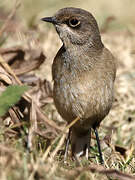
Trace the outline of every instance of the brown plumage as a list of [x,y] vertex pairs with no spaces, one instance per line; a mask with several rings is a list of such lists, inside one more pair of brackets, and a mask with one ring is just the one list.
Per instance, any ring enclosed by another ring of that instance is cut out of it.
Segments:
[[[112,105],[113,99],[113,87],[116,73],[115,60],[113,56],[108,49],[105,48],[101,40],[99,31],[98,26],[94,17],[88,12],[82,9],[76,8],[65,8],[58,11],[53,17],[43,18],[42,20],[53,23],[63,43],[54,60],[52,68],[52,74],[54,82],[54,87],[53,92],[55,105],[60,115],[69,123],[77,117],[80,117],[80,120],[72,127],[71,132],[71,142],[72,152],[75,157],[85,154],[89,147],[90,139],[90,131],[92,127],[97,133],[96,128],[108,113]],[[99,152],[101,156],[103,155]]]

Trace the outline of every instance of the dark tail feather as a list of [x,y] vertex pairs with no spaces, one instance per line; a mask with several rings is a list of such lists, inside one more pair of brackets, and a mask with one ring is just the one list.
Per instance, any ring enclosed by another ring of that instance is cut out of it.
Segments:
[[72,129],[71,140],[72,156],[76,158],[81,157],[79,156],[85,155],[88,160],[88,154],[90,146],[91,134],[91,129],[85,133],[82,134],[81,132],[81,134],[75,131],[75,129]]

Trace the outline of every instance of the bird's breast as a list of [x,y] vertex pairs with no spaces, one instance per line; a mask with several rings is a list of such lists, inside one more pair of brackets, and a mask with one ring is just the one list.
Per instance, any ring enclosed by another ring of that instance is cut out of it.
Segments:
[[79,116],[83,119],[89,119],[88,123],[89,125],[91,124],[93,120],[91,119],[95,119],[95,121],[101,121],[108,113],[111,107],[113,95],[113,82],[111,78],[104,77],[103,78],[101,74],[99,74],[100,78],[98,77],[98,73],[94,75],[93,73],[87,72],[82,73],[78,74],[76,78],[73,78],[71,74],[67,74],[66,72],[60,76],[54,83],[54,101],[57,109],[60,114],[63,118],[69,122]]
[[109,58],[104,57],[104,51],[100,56],[92,57],[79,52],[76,56],[71,53],[69,53],[62,48],[61,48],[55,58],[52,69],[53,76],[54,82],[54,87],[53,92],[55,105],[59,113],[65,120],[69,122],[79,116],[82,120],[82,123],[87,126],[92,126],[96,121],[97,125],[108,113],[111,107],[113,99],[113,87],[115,72],[113,67],[113,63],[111,53]]

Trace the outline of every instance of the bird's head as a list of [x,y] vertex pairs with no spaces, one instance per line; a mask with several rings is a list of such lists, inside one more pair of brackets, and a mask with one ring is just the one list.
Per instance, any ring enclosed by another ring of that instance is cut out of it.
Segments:
[[82,9],[78,8],[68,7],[70,8],[64,8],[59,10],[54,16],[50,17],[46,17],[41,19],[41,20],[52,23],[55,27],[62,41],[67,48],[73,44],[73,45],[77,45],[81,46],[85,44],[87,44],[90,46],[101,46],[102,44],[101,40],[98,26],[96,21],[92,14]]

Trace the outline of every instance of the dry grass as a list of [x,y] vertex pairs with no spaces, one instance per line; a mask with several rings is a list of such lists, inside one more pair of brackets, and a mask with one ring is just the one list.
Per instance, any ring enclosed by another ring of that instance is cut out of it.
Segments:
[[[115,20],[111,22],[102,34],[102,39],[104,43],[111,51],[117,59],[118,68],[117,72],[117,76],[115,84],[115,100],[111,111],[108,116],[101,124],[99,131],[105,162],[105,166],[106,170],[102,167],[95,165],[99,163],[96,144],[94,139],[92,139],[91,150],[89,161],[82,159],[80,168],[69,156],[67,164],[63,164],[63,151],[64,147],[63,142],[65,137],[64,135],[59,138],[62,144],[60,144],[58,140],[54,143],[49,152],[49,156],[46,156],[46,152],[47,142],[45,138],[35,135],[35,140],[36,144],[33,151],[29,153],[26,147],[28,126],[27,126],[20,132],[20,136],[7,137],[6,130],[7,127],[6,122],[0,121],[0,180],[10,180],[25,179],[32,180],[55,179],[53,180],[62,179],[60,180],[73,179],[79,180],[86,179],[111,179],[110,174],[113,179],[132,179],[124,174],[119,174],[117,171],[113,172],[105,171],[111,168],[130,175],[135,175],[135,140],[134,136],[135,130],[135,62],[135,31],[134,33],[135,24],[133,14],[135,15],[135,3],[130,0],[126,0],[112,1],[103,0],[96,5],[94,0],[93,0],[87,4],[88,1],[83,2],[79,1],[74,2],[58,1],[57,5],[52,1],[46,1],[40,0],[38,4],[36,1],[29,1],[25,0],[22,4],[22,6],[18,12],[18,17],[16,21],[17,25],[17,31],[14,27],[6,29],[7,30],[0,39],[4,38],[7,40],[2,43],[1,47],[11,47],[15,45],[20,45],[33,46],[38,48],[39,46],[43,48],[47,58],[45,62],[40,69],[33,72],[42,79],[48,79],[52,84],[51,77],[51,67],[52,61],[57,51],[62,44],[53,28],[38,21],[39,17],[53,14],[59,8],[67,6],[81,6],[81,7],[91,11],[97,18],[100,25],[101,29],[104,27],[106,17],[111,16],[115,16]],[[64,123],[63,121],[56,111],[53,103],[51,103],[46,105],[43,109],[49,119],[53,120],[60,125]],[[11,2],[6,1],[1,4],[8,12],[12,7]],[[5,6],[6,2],[9,6]],[[56,153],[57,147],[59,151]],[[1,24],[5,22],[2,20]]]

